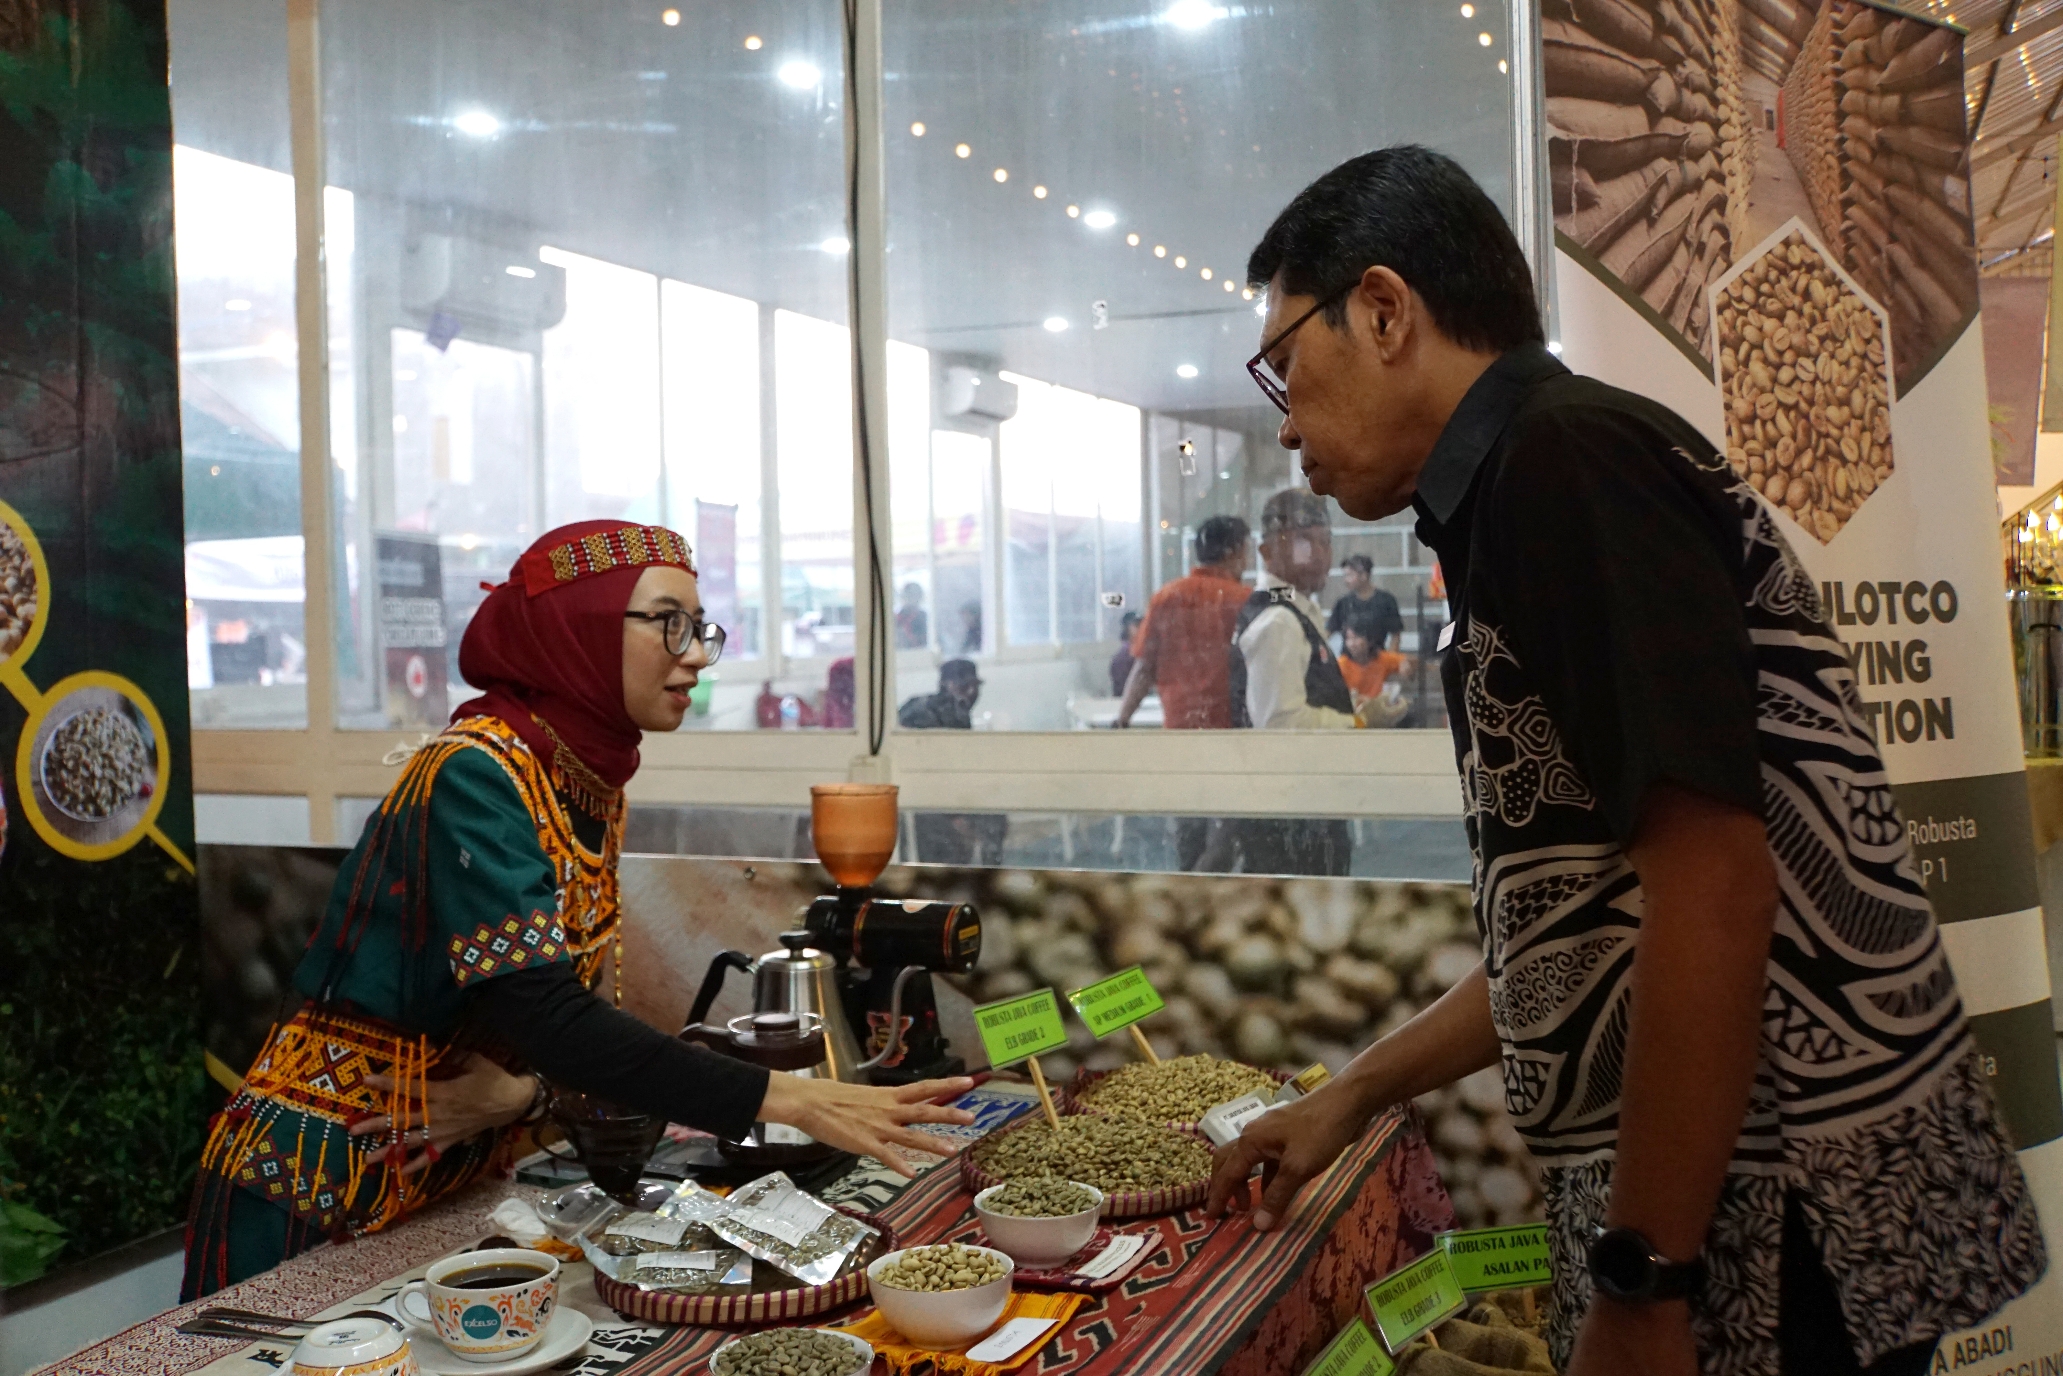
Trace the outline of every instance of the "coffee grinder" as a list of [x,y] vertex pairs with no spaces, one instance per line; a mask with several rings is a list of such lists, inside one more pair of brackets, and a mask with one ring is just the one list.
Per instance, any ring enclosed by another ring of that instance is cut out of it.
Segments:
[[965,973],[973,969],[981,948],[979,915],[971,904],[876,896],[870,888],[894,853],[897,836],[897,789],[894,785],[836,784],[812,787],[812,833],[818,856],[839,887],[809,904],[804,924],[815,947],[834,958],[841,1002],[865,1058],[888,1050],[892,1022],[900,1021],[903,1044],[866,1073],[875,1084],[893,1085],[964,1073],[964,1059],[954,1055],[941,1031],[930,972]]

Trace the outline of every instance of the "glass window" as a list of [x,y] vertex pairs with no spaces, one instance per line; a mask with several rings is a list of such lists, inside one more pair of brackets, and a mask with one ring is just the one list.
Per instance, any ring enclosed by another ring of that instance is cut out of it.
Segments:
[[187,564],[189,684],[194,725],[205,728],[300,728],[306,723],[300,476],[300,427],[294,304],[295,216],[289,152],[284,0],[177,0],[169,7],[174,121],[174,206]]
[[730,634],[725,661],[705,675],[684,730],[851,726],[854,582],[840,23],[829,0],[784,0],[756,11],[540,8],[461,0],[426,6],[371,0],[324,10],[323,75],[329,161],[333,443],[337,452],[338,717],[347,727],[432,727],[462,695],[456,648],[481,593],[544,528],[583,518],[668,523],[697,546],[705,601]]
[[[1275,438],[1279,418],[1242,369],[1257,343],[1256,299],[1243,280],[1246,255],[1273,215],[1313,177],[1367,148],[1415,139],[1454,154],[1507,210],[1512,203],[1505,5],[1364,9],[1311,0],[1253,8],[1186,1],[1147,9],[1073,0],[1055,8],[920,0],[886,15],[890,334],[934,355],[933,433],[897,438],[896,476],[929,473],[930,524],[919,549],[905,546],[919,524],[897,500],[897,580],[919,585],[934,623],[924,652],[899,639],[898,692],[907,701],[942,691],[940,661],[961,654],[977,659],[979,699],[962,715],[924,721],[1014,730],[1111,725],[1130,669],[1129,614],[1196,568],[1197,538],[1214,515],[1257,523],[1263,502],[1302,478]],[[1446,613],[1430,557],[1403,526],[1352,523],[1330,506],[1331,569],[1310,604],[1322,625],[1346,596],[1358,624],[1394,600],[1405,629],[1383,636],[1403,663],[1356,678],[1393,700],[1372,717],[1390,725],[1436,725],[1438,692],[1418,660],[1419,627],[1435,631]],[[1221,662],[1238,600],[1228,604],[1181,660],[1195,668]],[[1259,554],[1234,572],[1249,590],[1268,575]],[[1149,694],[1130,724],[1160,725],[1163,703]],[[1366,553],[1367,580],[1347,556]]]

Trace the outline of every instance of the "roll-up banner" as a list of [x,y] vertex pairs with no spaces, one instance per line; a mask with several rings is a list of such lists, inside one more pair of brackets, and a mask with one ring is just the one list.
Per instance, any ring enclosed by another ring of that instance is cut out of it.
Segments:
[[[1852,665],[1864,720],[1880,744],[1985,1064],[2041,1206],[2052,1257],[2063,1260],[2063,1111],[2001,566],[1978,304],[1960,28],[1856,0],[1545,0],[1542,39],[1562,356],[1574,369],[1661,400],[1698,425],[1777,512],[1780,526],[1815,579]],[[2052,1264],[2047,1279],[1983,1330],[1945,1340],[1936,1370],[2002,1374],[2063,1356],[2063,1264]]]

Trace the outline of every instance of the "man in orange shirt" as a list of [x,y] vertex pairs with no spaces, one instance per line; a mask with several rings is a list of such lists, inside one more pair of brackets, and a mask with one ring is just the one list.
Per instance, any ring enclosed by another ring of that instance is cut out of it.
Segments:
[[1204,520],[1194,539],[1196,566],[1190,573],[1165,585],[1153,595],[1133,650],[1135,658],[1115,723],[1127,727],[1148,691],[1158,686],[1165,727],[1181,729],[1227,729],[1232,725],[1227,651],[1236,619],[1250,592],[1240,579],[1254,556],[1249,527],[1240,517],[1221,515]]

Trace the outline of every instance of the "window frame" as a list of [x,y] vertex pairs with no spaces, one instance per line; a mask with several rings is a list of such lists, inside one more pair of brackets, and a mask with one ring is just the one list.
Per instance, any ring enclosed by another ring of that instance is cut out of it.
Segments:
[[[869,674],[857,674],[856,728],[849,730],[702,732],[646,737],[641,770],[627,788],[632,803],[797,807],[814,783],[846,779],[896,782],[905,807],[1192,814],[1454,817],[1462,810],[1451,740],[1445,729],[1335,733],[1172,732],[913,732],[895,728],[894,572],[888,424],[882,0],[843,0],[848,20],[845,156],[853,193],[849,264],[855,446],[853,483],[856,658],[864,664],[877,637],[887,638],[889,701],[876,705]],[[327,442],[303,442],[300,459],[307,635],[307,727],[300,729],[203,729],[192,732],[196,793],[306,798],[311,844],[348,844],[337,828],[337,800],[383,796],[396,776],[397,731],[337,727],[332,485],[337,471]],[[288,0],[287,49],[296,243],[295,283],[301,434],[332,436],[325,243],[325,152],[320,40],[322,0]],[[1512,157],[1516,230],[1540,281],[1551,321],[1553,248],[1542,155],[1538,25],[1530,3],[1506,7],[1513,82]],[[996,646],[1002,659],[1050,658],[1067,646]],[[886,721],[878,754],[870,752],[867,723],[878,710]],[[870,545],[880,551],[882,586],[871,596]]]

